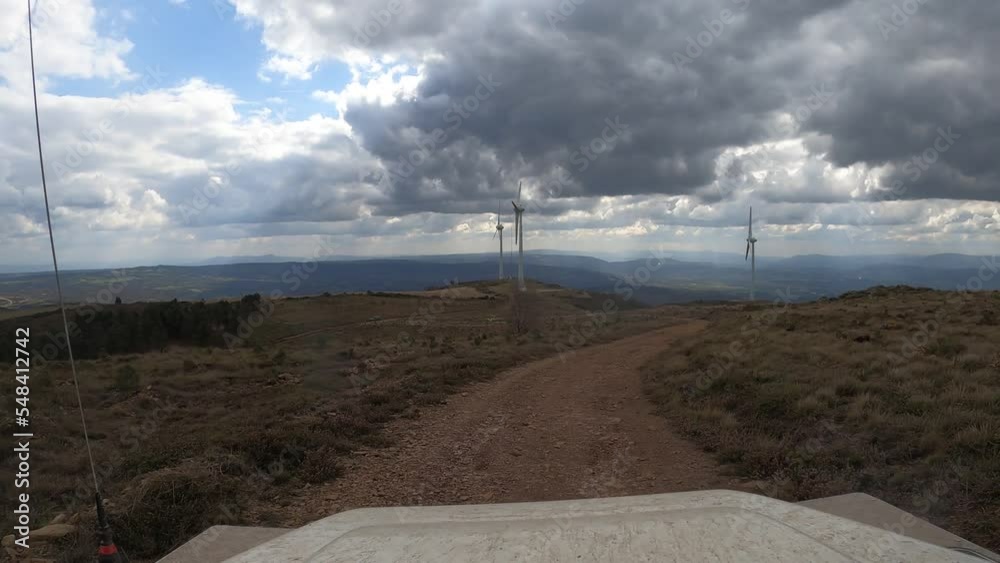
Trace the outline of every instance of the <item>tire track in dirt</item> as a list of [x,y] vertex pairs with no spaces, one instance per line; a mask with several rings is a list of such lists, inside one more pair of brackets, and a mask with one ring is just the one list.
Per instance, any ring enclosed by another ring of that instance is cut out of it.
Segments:
[[471,385],[445,405],[425,410],[417,420],[395,420],[384,431],[396,442],[392,447],[358,452],[346,465],[346,474],[331,483],[307,488],[283,509],[271,507],[291,524],[298,525],[347,509],[376,506],[466,504],[554,500],[646,494],[718,488],[749,490],[741,481],[724,475],[720,466],[710,456],[672,431],[665,419],[654,414],[652,405],[643,397],[639,367],[677,339],[704,329],[707,322],[696,321],[582,349],[562,361],[556,356],[505,371],[489,382]]

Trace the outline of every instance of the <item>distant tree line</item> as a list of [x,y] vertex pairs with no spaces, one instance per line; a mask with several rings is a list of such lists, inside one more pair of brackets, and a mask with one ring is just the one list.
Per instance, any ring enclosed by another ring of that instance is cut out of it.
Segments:
[[[158,302],[69,311],[71,342],[75,358],[92,359],[103,355],[137,353],[165,348],[168,344],[181,344],[198,346],[224,346],[224,333],[236,331],[241,320],[261,307],[261,294],[250,294],[238,301],[198,302]],[[12,362],[14,355],[13,339],[16,327],[31,327],[31,347],[34,355],[42,354],[45,360],[68,359],[60,313],[55,313],[10,319],[4,322],[1,334],[7,335],[8,346],[0,346],[0,360]]]

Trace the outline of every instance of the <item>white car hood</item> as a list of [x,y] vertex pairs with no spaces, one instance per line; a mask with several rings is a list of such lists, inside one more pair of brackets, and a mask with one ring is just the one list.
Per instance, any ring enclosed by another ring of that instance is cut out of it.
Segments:
[[812,509],[756,495],[729,491],[707,491],[632,497],[514,504],[362,509],[341,513],[292,531],[229,559],[227,563],[313,562],[317,563],[398,562],[651,562],[844,563],[848,562],[983,563],[977,558]]

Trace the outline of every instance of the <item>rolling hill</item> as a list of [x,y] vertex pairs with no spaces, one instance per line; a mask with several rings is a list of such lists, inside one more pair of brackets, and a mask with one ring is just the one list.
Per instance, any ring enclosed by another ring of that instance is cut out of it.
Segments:
[[[107,270],[75,270],[63,272],[66,299],[71,302],[113,301],[116,296],[127,302],[163,300],[208,300],[254,293],[281,296],[295,296],[364,291],[413,291],[459,282],[494,279],[498,270],[494,257],[485,253],[460,255],[415,257],[407,259],[384,259],[241,263],[229,263],[195,266],[154,266]],[[1000,267],[995,258],[949,254],[929,256],[878,256],[840,257],[813,255],[764,260],[758,274],[758,297],[768,300],[777,299],[779,290],[795,301],[808,301],[881,285],[905,285],[938,289],[1000,289]],[[728,259],[715,262],[683,261],[665,257],[614,261],[585,256],[541,252],[525,254],[530,278],[577,289],[614,293],[649,304],[675,303],[699,300],[745,300],[750,286],[747,268]],[[52,304],[56,300],[54,279],[50,272],[0,274],[0,302],[10,309]],[[508,273],[516,271],[512,258],[505,269]]]

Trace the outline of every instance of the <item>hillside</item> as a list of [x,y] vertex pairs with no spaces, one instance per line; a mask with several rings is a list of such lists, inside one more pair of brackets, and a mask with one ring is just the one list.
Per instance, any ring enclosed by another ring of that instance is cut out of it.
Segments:
[[822,302],[789,306],[747,306],[737,314],[715,313],[710,327],[657,357],[645,367],[646,392],[673,424],[721,460],[735,465],[742,476],[757,481],[759,492],[787,500],[800,500],[853,492],[867,492],[993,550],[1000,546],[1000,381],[1000,293],[948,293],[908,288],[877,288]]
[[[126,351],[110,348],[79,361],[83,399],[115,530],[135,561],[151,560],[214,524],[292,526],[352,506],[535,500],[711,488],[736,488],[796,500],[856,491],[871,493],[980,544],[996,549],[1000,436],[1000,293],[957,294],[910,288],[876,288],[803,305],[732,304],[643,307],[635,300],[535,283],[515,300],[507,284],[480,282],[425,291],[343,294],[259,301],[251,296],[232,303],[138,303],[107,307],[106,325],[81,319],[79,343],[94,341],[94,332],[122,334],[133,318],[161,319],[170,326],[193,326],[211,310],[237,312],[236,334],[217,338],[225,317],[201,339],[167,329],[149,349]],[[87,561],[91,552],[87,467],[69,369],[62,359],[36,362],[31,387],[38,460],[47,478],[38,482],[41,524],[61,513],[83,518],[80,534],[57,545],[65,561]],[[33,358],[46,358],[45,345],[58,341],[58,315],[51,311],[3,321],[32,328]],[[545,468],[542,476],[518,478],[516,468]],[[654,408],[667,419],[657,423]]]
[[[261,506],[275,506],[294,492],[339,478],[345,462],[360,448],[386,446],[392,439],[381,431],[390,420],[413,418],[473,382],[488,380],[506,368],[662,326],[666,314],[607,296],[536,284],[515,302],[506,284],[469,284],[426,292],[346,294],[256,302],[253,312],[239,309],[244,300],[230,304],[241,316],[235,340],[211,337],[203,341],[170,337],[142,353],[117,353],[113,350],[77,362],[94,450],[118,540],[136,562],[153,559],[217,522],[287,524],[259,511]],[[58,545],[64,561],[83,562],[92,557],[92,506],[87,480],[89,476],[69,366],[58,359],[43,361],[45,346],[58,341],[57,314],[52,312],[6,321],[31,328],[33,427],[37,445],[32,458],[46,478],[35,481],[37,524],[44,524],[60,513],[81,515],[85,523],[80,535]],[[112,315],[108,327],[81,321],[79,343],[96,337],[94,332],[119,332],[124,315]],[[126,314],[166,305],[181,324],[192,318],[187,304],[118,305]],[[510,325],[516,310],[522,329],[515,333]],[[12,480],[3,480],[0,493],[9,495]],[[6,419],[1,430],[12,433],[12,420]],[[6,465],[13,454],[7,449],[0,460]],[[10,529],[9,513],[3,517],[3,527]]]
[[[66,297],[70,302],[111,304],[116,296],[127,302],[233,298],[254,292],[267,296],[297,296],[366,291],[415,291],[451,283],[496,279],[497,263],[488,255],[456,255],[387,259],[219,264],[202,266],[160,266],[105,270],[72,270],[63,272]],[[526,254],[528,277],[539,281],[587,291],[612,293],[650,305],[696,301],[745,300],[749,297],[749,270],[747,264],[729,255],[714,262],[671,259],[668,253],[650,253],[648,257],[624,261],[606,261],[594,257],[544,253]],[[780,259],[759,258],[758,298],[771,301],[780,295],[792,295],[794,301],[809,301],[882,285],[907,285],[950,290],[976,282],[984,289],[1000,289],[1000,267],[995,258],[955,255],[919,257],[836,257],[814,255]],[[0,274],[0,309],[37,307],[55,303],[55,285],[52,273]],[[511,256],[506,271],[515,272]]]

